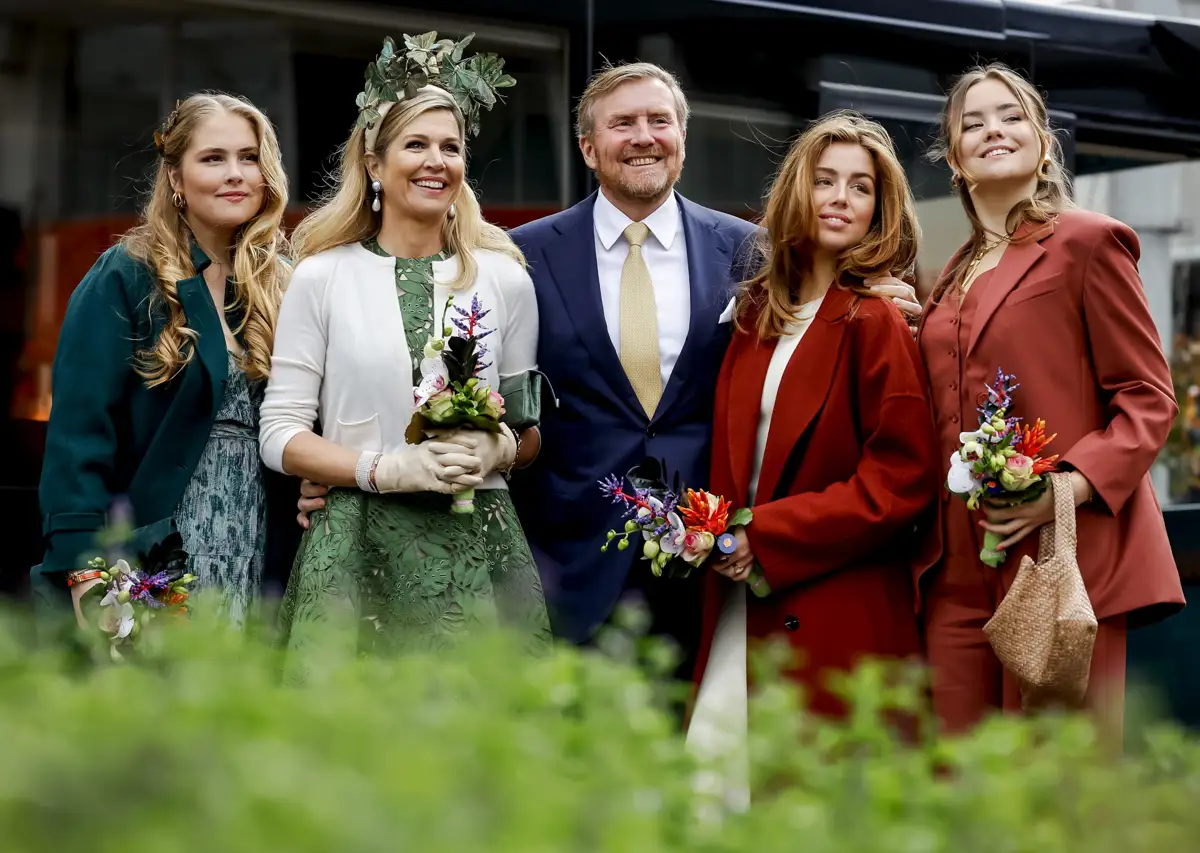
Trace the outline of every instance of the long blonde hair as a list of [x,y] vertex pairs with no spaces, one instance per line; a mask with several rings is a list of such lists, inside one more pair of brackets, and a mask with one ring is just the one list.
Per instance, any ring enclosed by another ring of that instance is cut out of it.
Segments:
[[939,281],[931,298],[937,302],[948,287],[961,281],[977,252],[984,246],[990,234],[979,219],[970,195],[969,177],[957,161],[957,150],[962,134],[962,119],[967,92],[976,84],[988,79],[1000,81],[1011,91],[1025,117],[1036,130],[1041,148],[1036,188],[1031,196],[1019,202],[1008,214],[1006,234],[990,236],[1008,241],[1020,225],[1027,222],[1037,224],[1049,222],[1060,212],[1074,206],[1071,193],[1071,182],[1065,167],[1061,144],[1049,125],[1048,109],[1042,94],[1021,75],[1003,63],[993,63],[970,69],[961,75],[950,90],[941,114],[939,138],[928,154],[933,161],[945,160],[956,176],[952,181],[972,227],[972,237],[968,246],[958,253]]
[[156,135],[160,157],[152,189],[138,225],[125,234],[121,242],[129,255],[153,268],[158,286],[151,299],[167,308],[167,323],[152,345],[138,353],[135,369],[150,388],[169,382],[194,356],[197,333],[188,326],[177,292],[177,282],[196,275],[191,253],[192,235],[182,208],[175,203],[170,174],[180,167],[197,127],[206,119],[223,111],[246,119],[254,129],[258,144],[259,167],[264,180],[264,201],[258,213],[235,232],[233,272],[234,302],[226,308],[241,309],[241,321],[233,333],[243,335],[245,346],[244,369],[251,380],[268,378],[275,326],[283,290],[287,282],[286,241],[281,226],[288,199],[288,186],[274,129],[263,113],[244,98],[218,93],[196,93],[181,102],[165,125],[165,132]]
[[[319,207],[304,218],[293,233],[292,243],[297,261],[333,248],[362,241],[378,234],[383,214],[371,210],[364,129],[356,126],[341,151],[338,175],[330,180],[331,190]],[[493,250],[524,264],[524,257],[504,230],[484,220],[477,198],[465,180],[454,201],[455,216],[445,218],[442,228],[444,245],[459,258],[459,273],[451,287],[466,286],[475,280],[478,269],[475,250]],[[464,146],[466,138],[463,116],[452,95],[439,87],[425,86],[413,98],[405,98],[388,110],[379,126],[375,147],[376,155],[382,158],[390,146],[418,116],[433,110],[448,110],[454,115]]]
[[[782,336],[793,321],[798,288],[810,269],[818,216],[812,196],[816,168],[822,154],[834,143],[858,144],[870,154],[876,170],[876,204],[869,230],[861,242],[845,250],[837,260],[838,281],[845,277],[858,281],[877,274],[910,275],[915,264],[920,234],[912,193],[890,137],[882,126],[853,111],[836,111],[817,120],[794,141],[771,187],[762,221],[764,231],[759,247],[763,260],[757,274],[745,284],[739,297],[737,315],[740,329],[746,319],[753,317],[758,338],[766,340]],[[864,296],[873,295],[866,288],[852,283],[851,289]]]

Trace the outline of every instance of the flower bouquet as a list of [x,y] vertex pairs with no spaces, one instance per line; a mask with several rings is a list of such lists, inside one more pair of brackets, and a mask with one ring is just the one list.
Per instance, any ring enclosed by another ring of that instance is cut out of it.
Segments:
[[105,557],[97,557],[87,562],[88,571],[98,571],[100,583],[86,594],[88,599],[100,598],[97,624],[109,640],[110,656],[116,661],[123,660],[121,649],[130,647],[143,628],[159,615],[185,615],[188,610],[189,587],[197,577],[185,571],[187,557],[176,534],[165,542],[151,550],[144,563],[145,568],[132,568],[125,559],[118,559],[111,566]]
[[[477,296],[473,297],[469,310],[456,305],[452,295],[447,301],[442,318],[441,337],[430,337],[425,347],[420,369],[421,380],[414,392],[415,410],[405,436],[409,443],[418,444],[426,438],[427,431],[434,428],[449,429],[465,427],[499,433],[504,409],[504,398],[479,379],[478,374],[490,365],[480,360],[487,354],[487,346],[481,342],[495,330],[483,327],[481,321],[491,312],[482,308]],[[457,494],[451,506],[451,512],[462,514],[473,513],[474,489],[468,489]],[[447,314],[452,310],[453,314],[447,324]]]
[[[722,497],[703,490],[681,489],[677,473],[673,487],[667,485],[664,465],[648,460],[630,471],[626,477],[631,487],[627,489],[621,479],[612,474],[600,482],[601,492],[623,506],[626,522],[622,533],[611,529],[601,550],[606,552],[615,539],[618,550],[628,550],[631,537],[640,533],[642,540],[642,559],[649,561],[654,576],[687,577],[693,568],[703,565],[715,548],[722,554],[732,554],[738,545],[731,528],[750,524],[754,513],[748,508],[733,510],[730,502]],[[756,596],[765,597],[770,590],[760,567],[755,565],[746,581]]]
[[[960,448],[951,455],[946,488],[966,500],[970,510],[977,510],[982,502],[994,507],[1012,506],[1038,499],[1050,482],[1044,475],[1053,470],[1058,455],[1043,457],[1038,455],[1057,435],[1045,436],[1045,422],[1038,418],[1032,426],[1022,424],[1020,419],[1006,415],[1012,406],[1012,394],[1020,385],[1012,383],[1016,376],[998,370],[994,385],[987,386],[987,397],[978,410],[980,418],[978,430],[960,433]],[[1003,563],[1006,554],[996,548],[1002,540],[1001,534],[986,531],[980,555],[981,561],[994,568]]]

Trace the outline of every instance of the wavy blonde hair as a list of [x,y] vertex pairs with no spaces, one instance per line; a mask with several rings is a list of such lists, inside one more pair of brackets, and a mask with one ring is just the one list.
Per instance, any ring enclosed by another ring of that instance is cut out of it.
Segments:
[[[356,127],[341,150],[338,174],[330,178],[331,190],[317,208],[302,220],[293,233],[292,243],[297,261],[333,248],[366,240],[379,232],[383,213],[371,210],[370,178],[368,174],[364,128]],[[442,229],[444,245],[459,258],[459,274],[451,286],[456,288],[468,285],[475,280],[478,270],[475,250],[493,250],[525,264],[523,255],[503,229],[484,220],[477,198],[465,180],[453,202],[456,216],[444,218]],[[454,114],[465,149],[466,132],[463,115],[451,95],[439,87],[425,86],[413,97],[404,99],[389,109],[380,124],[375,145],[376,156],[384,157],[389,147],[416,118],[430,111],[447,110]]]
[[884,274],[911,276],[915,265],[920,235],[912,193],[888,132],[880,125],[853,111],[836,111],[817,120],[791,145],[769,193],[762,223],[765,232],[758,243],[762,261],[758,273],[743,286],[738,302],[737,318],[740,329],[753,317],[755,331],[762,341],[783,336],[793,319],[799,286],[810,270],[818,219],[813,193],[816,166],[824,152],[835,143],[858,144],[870,154],[876,173],[876,206],[868,231],[861,242],[845,250],[837,260],[837,281],[847,276],[855,281],[849,288],[863,296],[873,295],[860,282],[870,276]]
[[166,123],[166,131],[156,138],[160,145],[160,158],[150,196],[143,210],[140,224],[125,234],[121,241],[129,255],[154,269],[157,287],[150,300],[166,306],[167,323],[152,345],[138,353],[135,368],[151,388],[168,382],[194,358],[197,333],[189,327],[177,294],[177,283],[197,274],[191,259],[192,234],[182,209],[176,205],[170,176],[178,171],[200,124],[215,114],[228,113],[246,119],[253,127],[258,145],[259,167],[264,180],[263,205],[255,216],[236,230],[233,247],[234,301],[227,309],[241,309],[241,321],[233,332],[243,335],[246,351],[242,363],[249,379],[267,379],[278,309],[290,270],[286,262],[286,241],[281,226],[288,199],[288,186],[274,129],[263,113],[244,98],[218,93],[196,93],[181,102]]
[[1021,75],[1002,62],[971,68],[960,76],[950,90],[941,114],[939,138],[928,153],[934,162],[944,160],[954,172],[953,183],[972,227],[971,242],[954,257],[935,288],[931,298],[936,303],[948,287],[961,281],[976,253],[984,246],[989,234],[979,219],[970,195],[969,174],[957,161],[957,149],[963,132],[962,119],[967,92],[978,83],[990,79],[1003,83],[1012,93],[1023,114],[1036,130],[1041,146],[1041,162],[1036,174],[1037,182],[1033,194],[1013,207],[1006,223],[1007,233],[990,235],[1008,242],[1019,226],[1026,222],[1037,224],[1049,222],[1061,211],[1073,207],[1070,179],[1065,167],[1061,144],[1049,125],[1048,109],[1044,98],[1034,86]]

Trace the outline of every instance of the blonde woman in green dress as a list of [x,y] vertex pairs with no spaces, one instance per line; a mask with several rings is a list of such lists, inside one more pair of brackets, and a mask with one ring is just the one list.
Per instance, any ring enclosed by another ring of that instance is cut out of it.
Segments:
[[[451,92],[462,70],[480,69],[431,35],[404,39],[410,50],[393,54],[389,40],[359,101],[361,117],[343,150],[340,174],[331,197],[297,227],[292,244],[298,262],[280,310],[269,382],[261,411],[260,448],[268,467],[332,487],[324,508],[312,514],[287,588],[281,614],[290,652],[331,641],[347,652],[437,650],[479,628],[507,627],[523,634],[532,649],[549,645],[550,631],[540,580],[507,489],[506,475],[532,461],[538,450],[537,428],[444,432],[418,445],[405,443],[426,342],[441,337],[440,322],[447,300],[466,305],[476,298],[487,311],[487,352],[479,379],[499,389],[534,375],[539,321],[534,291],[520,252],[501,229],[484,221],[477,201],[465,179],[466,136],[476,124],[479,105],[468,92]],[[450,513],[451,495],[476,488],[473,514]],[[443,68],[448,73],[411,80],[413,67]],[[511,85],[494,64],[482,85]]]

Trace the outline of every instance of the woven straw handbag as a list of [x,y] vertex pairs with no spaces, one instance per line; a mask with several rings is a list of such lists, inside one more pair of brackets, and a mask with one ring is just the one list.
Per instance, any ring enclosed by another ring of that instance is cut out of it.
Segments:
[[1097,623],[1076,559],[1076,522],[1074,501],[1069,473],[1049,474],[1055,505],[1055,521],[1041,527],[1037,562],[1025,555],[1009,590],[983,629],[999,661],[1020,683],[1023,706],[1027,708],[1049,704],[1081,705],[1087,690]]

